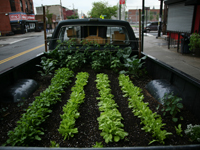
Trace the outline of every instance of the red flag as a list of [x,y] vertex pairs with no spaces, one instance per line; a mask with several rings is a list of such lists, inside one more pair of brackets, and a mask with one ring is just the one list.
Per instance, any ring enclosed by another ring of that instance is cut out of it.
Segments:
[[125,0],[120,0],[120,4],[125,4]]

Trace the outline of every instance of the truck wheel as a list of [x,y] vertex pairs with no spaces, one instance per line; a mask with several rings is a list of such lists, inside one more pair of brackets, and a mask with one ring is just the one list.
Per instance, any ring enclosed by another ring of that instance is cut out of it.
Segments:
[[149,31],[151,30],[147,30],[147,33],[151,32]]

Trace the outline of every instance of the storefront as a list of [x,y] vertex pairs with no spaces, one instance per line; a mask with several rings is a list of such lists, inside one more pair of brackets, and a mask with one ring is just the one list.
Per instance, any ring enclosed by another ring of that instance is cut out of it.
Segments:
[[9,17],[12,31],[13,32],[16,34],[21,34],[19,33],[23,34],[27,32],[32,32],[37,31],[38,27],[38,22],[39,21],[35,20],[35,15],[33,14],[28,15],[25,13],[19,12],[15,12],[17,13],[9,13]]

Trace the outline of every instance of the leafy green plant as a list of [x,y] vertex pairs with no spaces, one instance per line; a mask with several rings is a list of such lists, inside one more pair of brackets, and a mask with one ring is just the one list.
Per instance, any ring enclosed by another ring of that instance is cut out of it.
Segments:
[[111,66],[110,67],[114,72],[118,72],[121,67],[122,67],[122,65],[121,61],[116,57],[111,58],[113,59],[111,62]]
[[102,67],[103,66],[100,61],[96,60],[94,62],[93,60],[91,64],[92,68],[93,69],[96,71],[99,71]]
[[72,92],[69,99],[67,104],[65,106],[64,104],[63,110],[64,114],[62,115],[61,116],[62,120],[60,126],[58,130],[61,135],[64,136],[64,141],[67,137],[69,140],[69,137],[74,137],[74,134],[78,133],[78,129],[74,127],[76,119],[80,116],[80,112],[79,114],[78,109],[80,105],[80,104],[84,102],[85,95],[83,87],[87,84],[87,82],[89,75],[87,72],[81,72],[76,75],[76,77],[77,79],[75,83],[76,83],[74,87],[71,88]]
[[50,141],[51,145],[49,146],[53,148],[54,147],[60,147],[59,144],[58,144],[54,141]]
[[99,95],[101,96],[96,99],[101,101],[98,103],[99,109],[101,112],[99,119],[98,117],[97,119],[99,123],[99,129],[102,130],[101,134],[100,134],[104,139],[106,143],[112,142],[113,140],[117,143],[120,139],[124,139],[129,134],[122,129],[124,126],[121,122],[122,118],[123,119],[120,112],[118,111],[117,107],[118,107],[114,100],[112,98],[114,97],[111,93],[108,77],[106,74],[100,73],[102,74],[97,74],[97,78],[95,81],[97,82],[96,86],[99,91]]
[[145,72],[141,69],[144,63],[144,62],[141,61],[147,58],[145,57],[147,56],[145,56],[140,59],[137,58],[137,55],[133,56],[131,58],[127,58],[125,61],[125,62],[124,66],[129,70],[125,71],[125,70],[120,71],[120,74],[130,74],[134,77],[138,77],[142,75],[142,74]]
[[190,43],[188,45],[190,46],[189,50],[193,50],[198,49],[200,48],[200,35],[197,33],[193,33],[190,37]]
[[187,125],[187,129],[184,131],[186,135],[188,135],[190,137],[190,141],[193,141],[191,142],[195,141],[200,142],[200,125],[195,125],[193,126],[192,124],[188,124],[190,125]]
[[148,104],[149,103],[144,103],[143,100],[144,96],[142,95],[141,90],[139,87],[134,86],[132,82],[130,81],[129,76],[125,76],[124,74],[120,74],[119,78],[119,85],[121,86],[121,90],[122,90],[124,94],[123,96],[126,97],[130,97],[128,98],[129,104],[129,108],[131,108],[134,115],[141,119],[141,123],[145,126],[141,129],[145,131],[145,132],[149,132],[153,134],[153,137],[157,138],[153,140],[148,144],[152,144],[152,143],[157,141],[164,144],[164,141],[168,135],[170,135],[173,133],[170,133],[165,130],[161,130],[161,128],[166,124],[162,123],[162,119],[159,114],[154,113],[149,109]]
[[179,124],[177,128],[175,125],[175,128],[177,135],[181,136],[182,138],[183,134],[182,136],[182,131],[181,124]]
[[35,97],[35,101],[30,105],[26,111],[22,116],[18,122],[17,120],[17,127],[15,127],[14,131],[9,131],[8,133],[8,137],[9,137],[5,144],[5,145],[9,145],[16,146],[14,145],[21,146],[26,146],[30,143],[36,140],[41,140],[40,135],[44,135],[43,129],[40,126],[41,123],[43,123],[52,111],[51,110],[52,105],[56,104],[59,101],[61,101],[61,95],[64,91],[63,89],[72,81],[68,80],[73,76],[73,72],[71,71],[67,68],[61,68],[57,70],[56,69],[54,77],[51,80],[51,85],[44,91],[40,94],[40,96]]
[[52,71],[53,72],[58,61],[53,59],[45,58],[47,57],[42,57],[41,60],[41,65],[35,65],[42,68],[44,70],[42,71],[38,71],[41,75],[42,76],[52,75]]
[[91,147],[95,148],[103,148],[103,146],[102,142],[96,142],[96,144]]
[[[180,98],[176,96],[173,95],[173,93],[171,94],[165,94],[163,98],[161,100],[163,103],[163,107],[164,107],[161,111],[165,112],[163,114],[164,117],[168,111],[169,113],[172,117],[172,120],[175,122],[179,121],[178,120],[178,118],[176,116],[178,112],[181,112],[182,107],[183,109],[183,104],[178,102],[182,101],[182,98]],[[180,119],[183,120],[183,118],[184,117],[180,116]]]

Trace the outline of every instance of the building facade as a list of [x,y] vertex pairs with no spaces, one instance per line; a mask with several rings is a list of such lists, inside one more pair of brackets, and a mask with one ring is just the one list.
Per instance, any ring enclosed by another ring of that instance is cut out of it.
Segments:
[[[160,9],[150,9],[146,11],[145,12],[145,17],[147,13],[147,18],[145,18],[145,20],[147,19],[147,22],[151,22],[158,21],[159,17]],[[128,22],[131,23],[139,23],[139,10],[137,9],[131,9],[129,10],[128,11]]]
[[1,19],[0,30],[3,36],[4,35],[12,33],[24,33],[30,31],[35,31],[37,28],[37,22],[35,19],[33,1],[31,0],[0,0],[1,3],[0,8],[0,17]]
[[[48,12],[50,14],[52,14],[56,16],[56,18],[55,22],[58,22],[64,19],[63,16],[63,10],[61,6],[62,5],[45,5],[46,14]],[[39,6],[41,7],[36,7],[36,15],[42,15],[43,13],[43,6]]]

